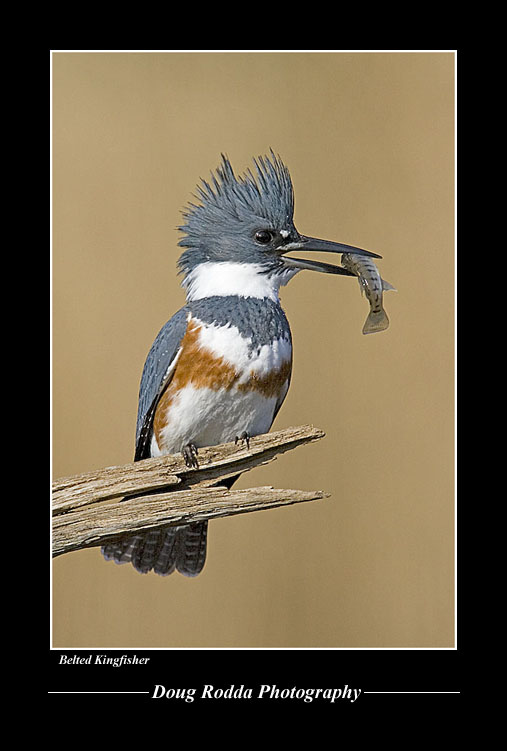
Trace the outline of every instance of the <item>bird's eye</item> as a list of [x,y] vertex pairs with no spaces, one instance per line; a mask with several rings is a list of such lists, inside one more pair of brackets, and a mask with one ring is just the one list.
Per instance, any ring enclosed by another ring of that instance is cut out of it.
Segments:
[[272,239],[273,235],[273,233],[267,230],[259,230],[255,235],[255,240],[259,243],[265,245],[269,243]]

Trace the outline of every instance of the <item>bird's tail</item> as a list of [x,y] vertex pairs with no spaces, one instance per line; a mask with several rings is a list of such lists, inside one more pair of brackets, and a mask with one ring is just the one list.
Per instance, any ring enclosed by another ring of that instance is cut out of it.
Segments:
[[[121,539],[113,543],[100,547],[105,560],[113,560],[116,564],[131,563],[138,572],[145,574],[152,570],[158,575],[167,576],[176,570],[187,577],[196,577],[202,570],[206,561],[208,521],[204,521],[181,526],[162,527]],[[240,475],[220,480],[214,487],[222,485],[230,489]],[[164,492],[163,488],[157,492]]]
[[113,560],[116,564],[131,563],[137,571],[144,574],[152,570],[157,574],[164,576],[171,574],[176,570],[186,576],[191,577],[198,576],[205,564],[207,544],[207,531],[208,521],[182,526],[174,526],[155,529],[145,533],[132,536],[102,547],[101,552],[106,560]]

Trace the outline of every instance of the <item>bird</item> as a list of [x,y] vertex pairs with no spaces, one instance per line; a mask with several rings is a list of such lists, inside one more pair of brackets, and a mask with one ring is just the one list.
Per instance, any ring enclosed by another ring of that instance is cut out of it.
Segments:
[[[231,441],[249,446],[252,439],[269,431],[288,393],[292,370],[292,336],[288,320],[280,302],[280,289],[303,270],[346,276],[356,276],[342,266],[286,255],[293,251],[344,253],[381,258],[378,254],[349,245],[299,234],[294,224],[294,188],[289,170],[281,159],[271,148],[267,154],[253,159],[253,167],[237,176],[228,157],[221,153],[221,161],[209,180],[201,179],[191,201],[183,209],[178,267],[187,303],[161,328],[148,354],[141,377],[136,430],[135,461],[181,452],[188,467],[198,467],[198,449]],[[120,564],[131,563],[138,572],[166,576],[176,571],[190,578],[200,574],[206,561],[208,525],[207,520],[184,525],[162,527],[125,536],[100,548],[105,559]],[[230,489],[237,477],[219,483]]]

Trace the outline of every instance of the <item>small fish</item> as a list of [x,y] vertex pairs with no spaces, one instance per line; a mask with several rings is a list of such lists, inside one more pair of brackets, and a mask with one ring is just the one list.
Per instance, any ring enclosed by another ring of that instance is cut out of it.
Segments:
[[396,291],[394,287],[388,282],[382,279],[372,259],[368,257],[359,256],[348,253],[342,255],[341,263],[348,270],[357,275],[361,291],[364,292],[370,304],[370,312],[366,320],[362,330],[362,334],[374,333],[382,331],[388,328],[389,324],[389,319],[383,307],[383,291],[392,290]]

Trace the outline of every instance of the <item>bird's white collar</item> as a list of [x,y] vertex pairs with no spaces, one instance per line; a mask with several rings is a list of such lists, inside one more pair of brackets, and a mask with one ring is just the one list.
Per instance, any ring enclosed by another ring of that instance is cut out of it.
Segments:
[[261,264],[256,264],[225,262],[204,262],[195,267],[185,278],[182,284],[186,291],[188,301],[214,296],[237,296],[261,298],[267,298],[275,302],[279,302],[279,288],[287,283],[300,270],[296,269],[290,269],[280,274],[269,274]]

